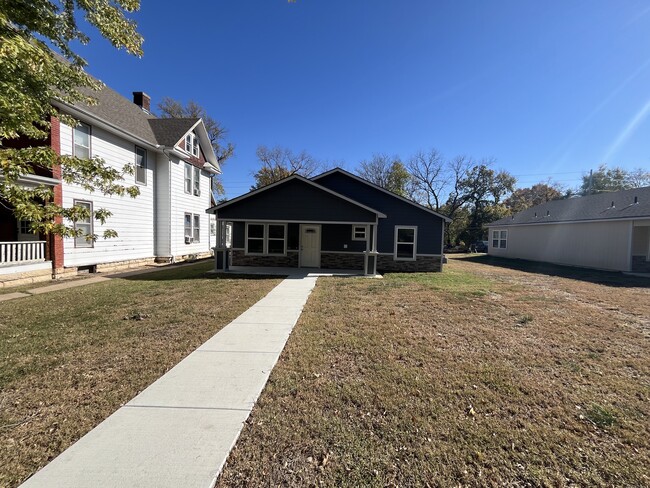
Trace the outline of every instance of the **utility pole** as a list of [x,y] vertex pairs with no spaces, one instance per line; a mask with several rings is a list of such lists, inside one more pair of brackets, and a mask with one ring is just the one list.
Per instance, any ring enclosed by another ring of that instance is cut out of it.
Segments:
[[590,172],[589,178],[589,182],[587,194],[589,195],[592,194],[593,186],[593,169],[591,169]]

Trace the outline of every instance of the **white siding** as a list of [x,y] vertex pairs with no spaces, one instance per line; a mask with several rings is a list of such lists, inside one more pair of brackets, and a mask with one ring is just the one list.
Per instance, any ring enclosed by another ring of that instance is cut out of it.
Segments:
[[[147,185],[139,185],[141,194],[137,198],[113,196],[106,196],[99,192],[90,193],[78,186],[63,183],[63,206],[72,206],[75,199],[93,202],[94,211],[104,207],[114,214],[102,226],[98,221],[94,221],[94,231],[99,237],[92,248],[75,248],[73,239],[64,239],[64,266],[79,266],[135,259],[150,258],[154,256],[154,171],[156,158],[154,152],[148,151]],[[135,148],[134,144],[91,124],[92,128],[91,141],[91,153],[104,159],[107,164],[121,170],[126,163],[133,164],[135,160]],[[61,123],[61,154],[72,154],[72,128]],[[114,229],[118,234],[117,238],[105,239],[101,237],[105,229]],[[129,185],[135,184],[135,176],[127,176],[127,180],[122,183]]]
[[[596,222],[493,227],[489,227],[489,255],[506,257],[609,270],[629,271],[631,262],[630,250],[631,252],[632,221],[611,221],[607,222]],[[507,249],[493,248],[492,237],[492,230],[507,230]]]
[[170,236],[170,208],[171,204],[170,193],[170,184],[169,173],[171,164],[168,157],[163,154],[159,154],[156,163],[155,186],[156,218],[156,247],[155,251],[157,256],[167,258],[172,257]]
[[[209,174],[201,171],[200,182],[200,197],[185,192],[184,177],[185,165],[183,161],[174,160],[171,165],[171,254],[176,257],[185,255],[210,252],[214,244],[215,236],[210,236],[209,227],[209,216],[205,210],[210,207],[210,179]],[[194,242],[190,244],[185,244],[184,223],[184,216],[187,213],[200,216],[200,242]]]

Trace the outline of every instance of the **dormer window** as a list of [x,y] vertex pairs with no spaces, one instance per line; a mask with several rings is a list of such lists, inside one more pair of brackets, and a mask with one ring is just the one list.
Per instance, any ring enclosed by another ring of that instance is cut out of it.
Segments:
[[196,157],[200,156],[199,155],[199,144],[198,137],[196,137],[194,133],[190,133],[186,135],[185,144],[185,150]]

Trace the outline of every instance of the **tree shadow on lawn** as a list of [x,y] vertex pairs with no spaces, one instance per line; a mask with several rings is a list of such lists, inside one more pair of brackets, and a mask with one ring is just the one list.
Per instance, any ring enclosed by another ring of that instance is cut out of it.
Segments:
[[479,255],[473,255],[461,258],[465,261],[474,262],[486,265],[551,276],[574,279],[591,283],[614,287],[627,288],[646,288],[650,287],[650,278],[627,275],[621,272],[614,272],[597,270],[532,261],[520,259],[511,259],[492,256],[483,254]]

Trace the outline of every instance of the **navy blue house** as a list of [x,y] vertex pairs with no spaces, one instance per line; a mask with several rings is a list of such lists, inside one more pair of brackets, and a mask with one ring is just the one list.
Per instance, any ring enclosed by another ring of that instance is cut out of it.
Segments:
[[[337,168],[310,179],[295,175],[210,208],[207,212],[216,214],[218,235],[216,252],[218,267],[224,269],[229,261],[233,265],[329,268],[363,270],[365,274],[373,275],[378,272],[405,271],[442,271],[444,225],[448,218],[341,169]],[[226,246],[227,228],[231,228],[231,244]]]

